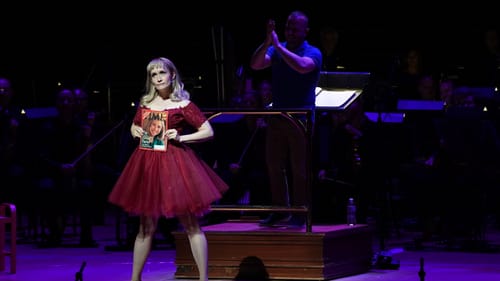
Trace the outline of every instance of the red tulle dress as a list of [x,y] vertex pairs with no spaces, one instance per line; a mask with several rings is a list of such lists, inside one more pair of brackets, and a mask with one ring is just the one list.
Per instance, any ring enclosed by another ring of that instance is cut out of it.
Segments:
[[[211,167],[206,164],[188,145],[172,141],[168,141],[167,151],[150,151],[136,148],[131,155],[108,198],[109,202],[121,207],[127,212],[134,215],[138,215],[174,217],[186,214],[205,215],[210,209],[210,204],[221,198],[223,193],[227,190],[228,186]],[[167,110],[168,114],[168,128],[176,128],[180,134],[188,127],[197,128],[208,119],[194,103],[190,102],[184,107]],[[141,125],[141,107],[139,107],[133,121],[137,125]]]

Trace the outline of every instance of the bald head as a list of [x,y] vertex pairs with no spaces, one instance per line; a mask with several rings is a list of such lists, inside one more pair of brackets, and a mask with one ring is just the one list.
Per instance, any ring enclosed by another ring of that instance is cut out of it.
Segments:
[[308,34],[309,30],[308,23],[309,21],[307,16],[303,12],[299,11],[293,11],[288,17],[285,28],[285,36],[287,43],[287,48],[291,50],[298,48],[305,40]]

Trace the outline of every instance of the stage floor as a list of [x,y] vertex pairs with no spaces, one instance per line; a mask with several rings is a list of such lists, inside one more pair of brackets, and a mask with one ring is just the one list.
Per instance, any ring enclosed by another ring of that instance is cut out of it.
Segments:
[[[132,251],[106,251],[105,246],[116,245],[115,228],[115,218],[110,216],[103,225],[95,227],[94,232],[100,247],[87,249],[77,248],[56,248],[40,249],[24,240],[18,247],[18,273],[13,275],[6,273],[0,273],[0,280],[33,281],[47,280],[54,281],[70,281],[75,280],[75,274],[80,268],[83,261],[87,263],[83,273],[83,281],[130,281],[130,274],[132,263]],[[392,281],[419,281],[420,259],[424,258],[425,280],[429,281],[438,280],[471,281],[469,280],[495,281],[500,280],[500,252],[482,253],[444,250],[441,246],[430,246],[421,250],[405,249],[405,245],[415,238],[417,234],[408,230],[402,229],[400,236],[392,235],[385,240],[388,249],[396,250],[392,258],[400,261],[400,268],[396,270],[374,268],[365,273],[337,279],[337,281],[371,281],[375,280]],[[176,250],[165,247],[153,250],[144,270],[143,281],[187,280],[175,278],[175,260]],[[486,237],[491,244],[500,245],[500,231],[497,227],[493,227],[486,232]],[[373,243],[374,251],[379,251],[379,237],[375,236]],[[240,227],[251,227],[246,224]],[[210,279],[215,281],[219,279]]]

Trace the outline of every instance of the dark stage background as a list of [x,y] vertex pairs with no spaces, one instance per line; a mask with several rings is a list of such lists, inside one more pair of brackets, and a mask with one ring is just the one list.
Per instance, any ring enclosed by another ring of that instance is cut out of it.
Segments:
[[220,87],[216,75],[216,66],[224,66],[224,102],[231,93],[232,81],[239,66],[246,67],[251,54],[264,38],[266,20],[272,16],[278,23],[278,31],[282,31],[285,20],[290,11],[300,8],[310,15],[311,23],[310,42],[317,43],[319,29],[329,24],[340,31],[340,47],[349,64],[349,70],[378,72],[383,73],[389,69],[400,52],[406,47],[415,43],[424,48],[437,64],[460,65],[481,43],[481,31],[488,27],[497,25],[496,8],[478,3],[466,3],[463,8],[455,5],[437,8],[433,3],[413,2],[398,6],[383,3],[367,4],[360,2],[345,3],[334,1],[285,1],[281,4],[269,1],[245,1],[200,3],[196,1],[140,3],[124,4],[76,2],[61,5],[35,4],[12,7],[7,3],[2,7],[1,30],[0,74],[9,77],[14,83],[18,100],[26,107],[40,107],[53,105],[53,96],[59,86],[84,87],[91,91],[94,106],[109,106],[114,117],[127,110],[129,104],[140,96],[143,85],[146,63],[154,56],[167,56],[177,64],[193,97],[202,106],[219,106],[221,101]]

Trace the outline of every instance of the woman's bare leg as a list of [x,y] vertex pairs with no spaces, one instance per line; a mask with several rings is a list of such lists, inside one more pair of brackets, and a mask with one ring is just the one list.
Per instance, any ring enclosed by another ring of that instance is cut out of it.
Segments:
[[185,230],[190,243],[191,250],[196,264],[199,272],[199,281],[208,281],[208,244],[204,233],[200,228],[198,220],[195,216],[183,216],[178,218]]
[[151,250],[152,243],[158,220],[154,218],[148,217],[141,217],[140,222],[139,232],[136,237],[134,245],[133,254],[133,258],[132,281],[142,281],[142,272],[144,268],[145,263],[148,257]]

